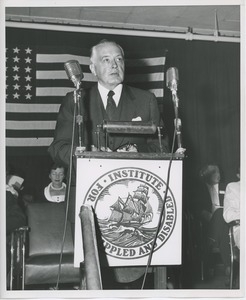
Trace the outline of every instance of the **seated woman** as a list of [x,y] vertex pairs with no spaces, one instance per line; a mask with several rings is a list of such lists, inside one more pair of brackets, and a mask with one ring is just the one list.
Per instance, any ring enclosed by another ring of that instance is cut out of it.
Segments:
[[[232,221],[236,220],[240,220],[240,180],[238,181],[229,183],[226,188],[224,202],[224,207],[223,216],[226,222],[229,223]],[[237,247],[240,249],[240,225],[236,226],[234,226],[233,231],[234,240]],[[237,177],[240,179],[240,175],[238,171]]]
[[[202,168],[200,172],[200,176],[202,183],[199,190],[199,195],[197,201],[198,208],[200,212],[199,214],[203,225],[203,233],[207,242],[208,250],[210,246],[219,248],[221,256],[225,269],[225,275],[228,276],[229,274],[230,259],[229,236],[229,228],[227,224],[223,218],[223,207],[224,189],[224,185],[220,182],[221,178],[220,171],[218,165],[210,164]],[[228,282],[227,277],[225,280],[226,284]]]
[[24,178],[23,178],[13,170],[13,168],[7,160],[6,162],[6,231],[7,237],[14,230],[22,226],[26,225],[26,217],[19,203],[20,197],[20,192],[23,188]]
[[211,221],[213,215],[216,210],[223,207],[224,186],[221,182],[221,176],[219,168],[217,165],[210,164],[203,167],[200,171],[200,177],[202,182],[201,187],[199,201],[202,219],[208,222]]
[[45,187],[44,192],[45,197],[48,201],[57,203],[64,202],[65,200],[66,189],[66,185],[63,181],[65,177],[65,170],[63,166],[60,166],[56,164],[53,164],[50,171],[49,176],[51,180],[50,184],[49,185]]

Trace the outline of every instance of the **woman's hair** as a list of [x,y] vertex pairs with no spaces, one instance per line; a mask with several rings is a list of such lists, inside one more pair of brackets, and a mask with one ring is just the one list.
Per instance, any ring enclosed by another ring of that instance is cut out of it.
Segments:
[[64,169],[64,173],[65,171],[65,167],[62,165],[57,163],[53,163],[50,168],[50,171],[55,170],[58,168],[60,168]]
[[209,165],[205,165],[200,171],[199,174],[203,181],[207,182],[211,177],[214,173],[219,172],[220,172],[218,165],[214,164],[207,164]]

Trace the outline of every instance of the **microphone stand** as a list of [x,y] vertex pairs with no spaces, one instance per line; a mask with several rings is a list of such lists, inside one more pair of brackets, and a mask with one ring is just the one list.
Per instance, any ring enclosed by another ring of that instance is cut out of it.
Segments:
[[77,82],[76,85],[76,89],[75,89],[73,94],[74,96],[74,102],[76,106],[75,109],[77,110],[76,121],[78,128],[78,140],[79,144],[77,148],[76,147],[76,152],[84,152],[85,150],[85,146],[82,146],[83,142],[83,117],[81,113],[81,109],[80,104],[81,95],[80,84],[82,82]]
[[174,123],[175,131],[177,139],[178,150],[177,151],[178,153],[182,154],[184,153],[186,149],[184,149],[182,145],[181,132],[181,120],[180,120],[178,111],[179,105],[179,100],[176,89],[172,89],[172,100],[174,104],[174,110],[175,116]]

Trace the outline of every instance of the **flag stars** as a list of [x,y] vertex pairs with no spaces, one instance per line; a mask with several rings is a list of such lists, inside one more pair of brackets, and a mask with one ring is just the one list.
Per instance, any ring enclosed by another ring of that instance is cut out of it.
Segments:
[[25,72],[27,73],[30,73],[32,69],[28,66],[28,67],[25,68]]
[[18,72],[19,71],[19,67],[15,65],[13,68],[13,71]]
[[25,58],[26,63],[31,63],[32,59],[30,57],[26,57],[28,58]]
[[5,57],[6,81],[5,88],[5,93],[6,101],[15,103],[24,102],[31,102],[35,97],[35,87],[33,83],[35,79],[35,66],[32,65],[35,61],[34,54],[35,50],[31,47],[27,45],[23,47],[17,44],[12,47],[6,49]]
[[28,84],[25,86],[26,90],[31,90],[32,86],[29,84]]
[[14,80],[15,81],[19,81],[20,76],[18,76],[17,74],[13,76]]
[[29,48],[25,49],[26,54],[31,54],[32,51],[33,50],[28,47]]
[[13,94],[14,99],[19,99],[20,95],[16,92],[17,93]]
[[31,77],[28,75],[25,77],[26,81],[31,81],[31,78],[33,77]]
[[30,100],[32,96],[30,93],[26,94],[25,96],[27,100]]
[[13,85],[14,90],[19,90],[20,86],[20,85],[16,83],[17,84]]
[[16,56],[14,57],[13,58],[14,62],[17,62],[18,63],[20,59],[20,58]]
[[20,49],[18,47],[14,47],[16,48],[13,48],[13,52],[15,53],[19,53]]

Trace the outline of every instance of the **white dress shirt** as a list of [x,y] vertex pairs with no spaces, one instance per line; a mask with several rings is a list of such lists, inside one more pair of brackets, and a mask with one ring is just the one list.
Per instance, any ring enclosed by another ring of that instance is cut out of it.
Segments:
[[[99,83],[98,84],[98,89],[103,102],[104,107],[106,110],[108,94],[109,90],[104,87]],[[116,107],[118,106],[120,99],[123,85],[121,84],[120,84],[112,91],[116,94],[113,95],[114,102],[115,100]]]
[[[240,181],[236,182],[232,182],[227,185],[225,193],[224,204],[223,216],[226,222],[229,223],[232,221],[236,220],[240,220]],[[233,231],[234,235],[234,240],[239,249],[240,247],[240,226],[235,226]]]

